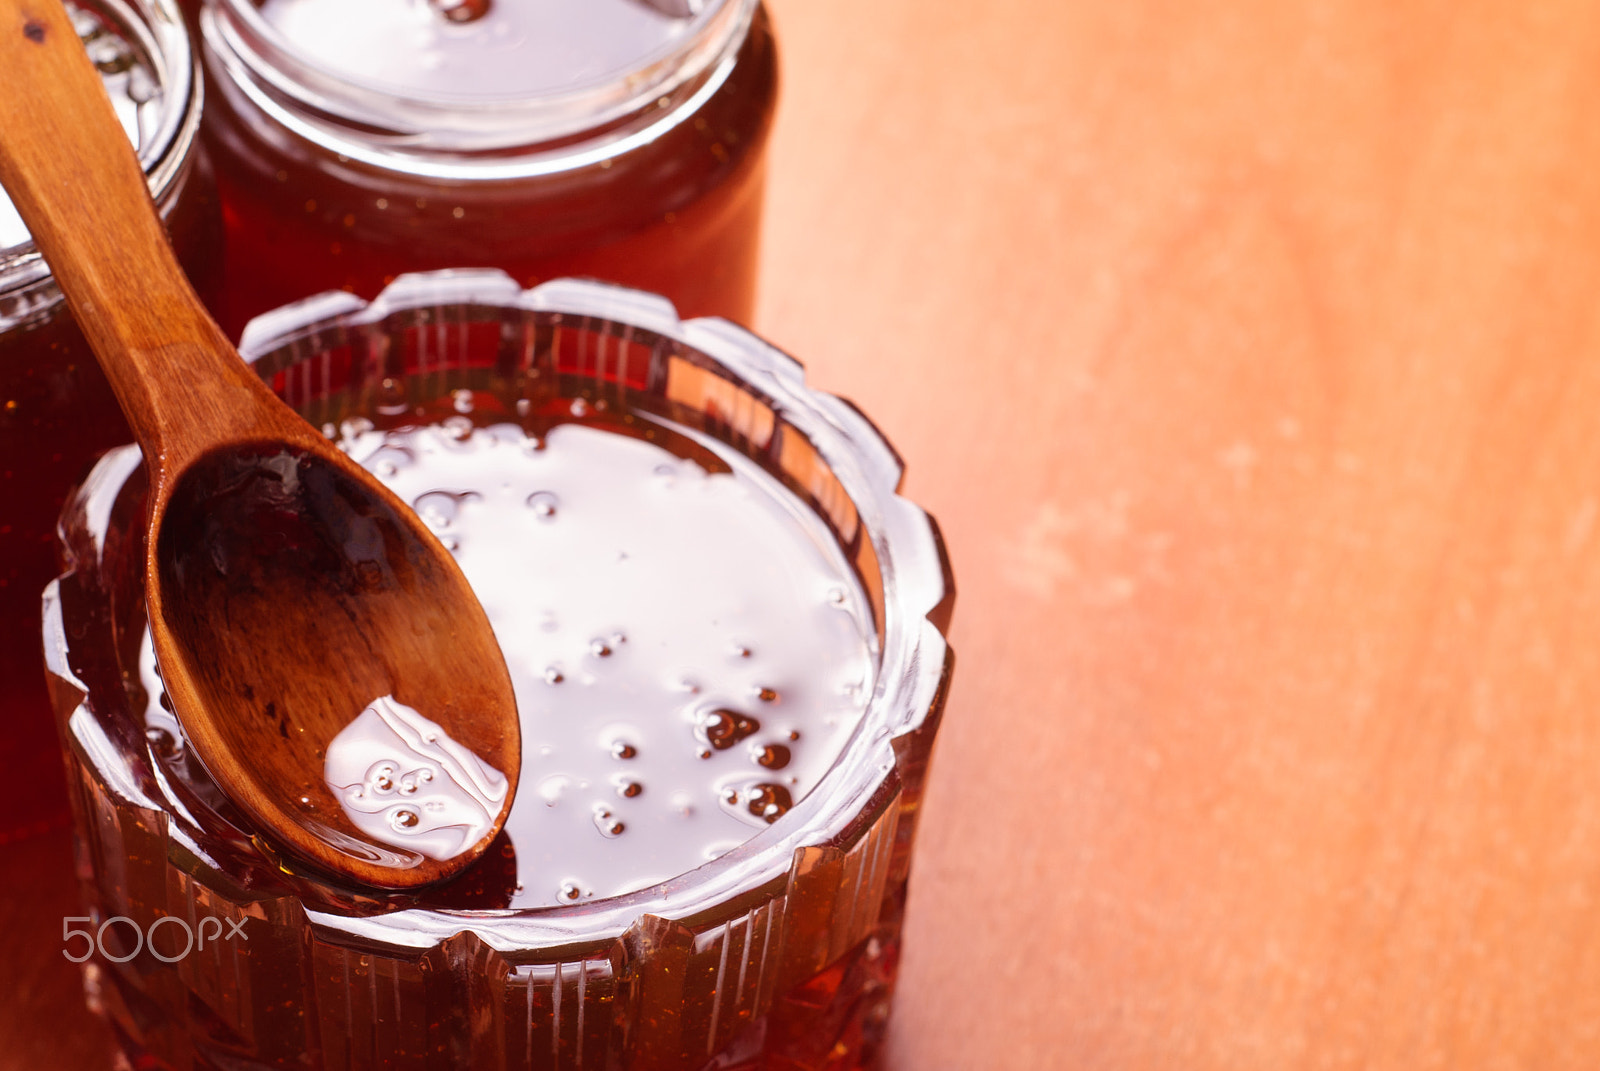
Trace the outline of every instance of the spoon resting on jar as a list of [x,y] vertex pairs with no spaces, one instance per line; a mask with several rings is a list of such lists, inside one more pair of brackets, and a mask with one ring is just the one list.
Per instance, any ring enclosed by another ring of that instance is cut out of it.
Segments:
[[520,729],[509,674],[486,616],[452,557],[403,503],[293,412],[247,367],[201,304],[174,258],[129,142],[60,0],[0,0],[0,182],[21,214],[98,358],[141,447],[151,479],[145,567],[148,618],[163,681],[190,746],[220,788],[265,838],[285,854],[355,883],[406,889],[446,879],[468,867],[496,837],[511,806],[520,767]]

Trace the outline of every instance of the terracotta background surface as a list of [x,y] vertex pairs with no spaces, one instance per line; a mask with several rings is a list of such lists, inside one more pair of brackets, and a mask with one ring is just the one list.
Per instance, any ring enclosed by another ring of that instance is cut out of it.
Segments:
[[[922,826],[889,1069],[1590,1068],[1600,1065],[1600,162],[1600,11],[1575,3],[1206,0],[1192,4],[1063,0],[771,0],[785,54],[786,89],[773,153],[760,329],[809,364],[813,383],[856,399],[909,461],[908,493],[941,519],[956,565],[958,669]],[[72,897],[65,837],[50,834],[0,848],[1,1067],[104,1067],[103,1033],[80,1009],[56,928]]]

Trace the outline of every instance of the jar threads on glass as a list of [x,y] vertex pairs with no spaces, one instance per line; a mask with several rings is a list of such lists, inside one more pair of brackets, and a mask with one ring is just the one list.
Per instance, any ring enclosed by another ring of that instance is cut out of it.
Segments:
[[[228,238],[221,320],[235,337],[251,316],[321,289],[344,289],[369,298],[401,272],[464,266],[501,267],[525,287],[558,275],[590,276],[662,293],[686,316],[717,315],[748,322],[753,306],[765,146],[777,94],[776,50],[767,14],[756,0],[708,0],[692,14],[670,15],[673,5],[635,0],[563,0],[336,6],[326,0],[208,0],[201,16],[207,70],[214,86],[204,130],[217,164]],[[357,36],[384,47],[355,49],[339,44]]]

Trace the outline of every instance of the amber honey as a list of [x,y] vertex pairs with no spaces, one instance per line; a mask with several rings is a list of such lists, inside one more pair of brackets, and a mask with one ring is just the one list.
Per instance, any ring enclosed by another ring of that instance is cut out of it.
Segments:
[[[140,526],[144,484],[132,450],[109,453],[64,515],[63,538],[75,566],[48,593],[46,627],[85,858],[89,918],[118,920],[89,951],[87,981],[130,1063],[148,1068],[617,1068],[629,1071],[845,1071],[873,1063],[889,1011],[916,820],[950,665],[943,637],[953,591],[936,529],[896,493],[899,463],[855,409],[805,387],[793,362],[727,324],[682,323],[656,298],[593,284],[559,282],[526,293],[495,272],[404,278],[371,305],[331,298],[257,322],[245,346],[274,388],[401,494],[454,552],[496,626],[517,690],[525,741],[518,799],[499,841],[457,881],[410,894],[351,887],[294,864],[248,826],[189,753],[144,641]],[[422,770],[396,767],[367,778],[375,786],[427,783]],[[185,951],[186,932],[242,935]],[[394,790],[397,816],[425,799]]]
[[344,289],[369,298],[400,272],[453,267],[498,266],[526,286],[561,275],[595,277],[665,294],[685,316],[720,315],[747,323],[753,307],[765,147],[777,93],[776,51],[768,17],[752,0],[715,0],[691,18],[670,18],[641,0],[379,5],[342,5],[330,0],[211,0],[202,18],[211,84],[204,132],[216,163],[228,234],[222,325],[236,336],[250,316],[322,289]]
[[[0,840],[67,817],[39,647],[35,641],[42,590],[56,572],[55,526],[66,492],[99,453],[131,438],[121,412],[89,348],[9,202],[0,193],[0,503],[0,699],[0,763],[21,774],[24,789],[0,821]],[[196,137],[200,91],[190,43],[174,8],[163,0],[112,7],[86,2],[68,7],[145,167],[179,259],[205,296],[218,266],[219,217],[211,175]]]

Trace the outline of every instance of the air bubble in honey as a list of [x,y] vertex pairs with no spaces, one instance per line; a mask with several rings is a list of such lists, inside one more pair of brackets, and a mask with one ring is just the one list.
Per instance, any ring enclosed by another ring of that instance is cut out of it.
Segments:
[[406,390],[401,382],[391,377],[387,377],[382,380],[378,390],[377,407],[378,411],[385,415],[398,415],[406,410]]
[[527,507],[532,510],[534,514],[542,520],[552,520],[556,515],[559,501],[553,493],[546,491],[539,491],[528,496],[526,500]]
[[625,830],[625,824],[614,815],[609,809],[602,807],[597,807],[593,814],[595,826],[605,837],[614,838],[621,835]]
[[787,787],[773,782],[755,781],[726,785],[719,793],[719,801],[726,811],[748,822],[770,824],[787,812],[793,805],[792,795]]
[[791,757],[790,748],[780,744],[770,744],[753,750],[752,755],[757,764],[769,769],[781,769],[789,764]]
[[474,492],[455,493],[444,491],[433,491],[418,497],[412,504],[415,511],[428,527],[435,531],[441,531],[452,526],[459,514],[461,503],[471,497],[476,497]]
[[725,709],[715,709],[702,718],[699,728],[703,739],[717,750],[724,750],[751,736],[760,730],[760,722],[735,710]]

